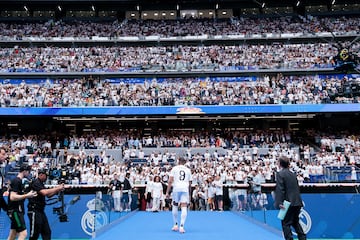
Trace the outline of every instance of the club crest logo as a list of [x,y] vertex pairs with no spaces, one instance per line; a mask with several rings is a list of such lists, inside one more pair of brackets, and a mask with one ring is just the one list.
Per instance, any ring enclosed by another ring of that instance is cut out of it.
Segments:
[[86,204],[86,205],[88,209],[83,215],[81,220],[81,224],[83,231],[87,234],[91,236],[95,231],[108,224],[108,220],[105,212],[103,211],[105,207],[105,205],[101,199],[95,198],[91,200]]
[[299,215],[300,224],[302,227],[304,232],[307,233],[310,231],[312,225],[312,221],[310,216],[308,212],[306,210],[302,209],[301,210],[301,211]]

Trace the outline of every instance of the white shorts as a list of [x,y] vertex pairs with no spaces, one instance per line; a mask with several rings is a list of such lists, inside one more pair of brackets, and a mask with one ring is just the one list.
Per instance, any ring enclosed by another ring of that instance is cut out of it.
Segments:
[[121,198],[121,191],[119,190],[114,190],[112,195],[114,199],[115,198]]
[[187,203],[188,205],[189,201],[189,192],[173,192],[172,195],[172,201],[176,203]]

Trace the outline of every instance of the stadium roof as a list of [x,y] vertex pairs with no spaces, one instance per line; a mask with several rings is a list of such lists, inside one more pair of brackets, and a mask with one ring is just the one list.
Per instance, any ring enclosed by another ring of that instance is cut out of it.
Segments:
[[330,6],[333,4],[358,4],[359,0],[288,0],[284,1],[274,0],[90,0],[79,0],[75,1],[71,0],[0,0],[0,6],[1,10],[22,8],[25,5],[30,8],[48,8],[50,9],[55,8],[59,5],[66,7],[83,8],[89,8],[89,6],[94,6],[98,8],[120,8],[123,10],[134,10],[138,5],[142,9],[175,9],[178,4],[180,9],[188,9],[215,8],[216,6],[223,9],[226,8],[250,8],[273,7],[298,7],[322,5]]

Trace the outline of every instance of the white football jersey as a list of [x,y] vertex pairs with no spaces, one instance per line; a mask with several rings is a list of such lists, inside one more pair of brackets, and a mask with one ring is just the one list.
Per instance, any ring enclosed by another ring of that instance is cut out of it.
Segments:
[[188,192],[189,190],[189,182],[193,180],[192,179],[191,170],[187,167],[183,165],[178,165],[174,167],[173,168],[170,173],[170,177],[173,177],[173,192]]

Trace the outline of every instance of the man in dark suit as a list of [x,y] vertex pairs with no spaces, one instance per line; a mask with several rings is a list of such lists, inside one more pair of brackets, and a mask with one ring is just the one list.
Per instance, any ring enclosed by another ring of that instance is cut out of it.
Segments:
[[300,190],[297,179],[296,174],[290,171],[289,168],[290,162],[288,158],[282,155],[279,159],[279,164],[281,169],[276,175],[275,205],[276,208],[284,208],[283,201],[286,200],[290,202],[290,206],[283,220],[281,221],[283,233],[286,240],[293,240],[293,235],[291,229],[291,225],[297,234],[299,240],[306,240],[307,238],[299,222],[299,216],[303,203],[302,199],[300,195]]
[[8,190],[6,186],[5,185],[3,173],[4,175],[5,171],[4,173],[4,169],[1,168],[1,165],[6,161],[7,161],[8,156],[6,151],[5,148],[0,148],[0,212],[2,208],[6,213],[8,208],[7,203],[4,198],[3,196],[4,192],[5,192]]

